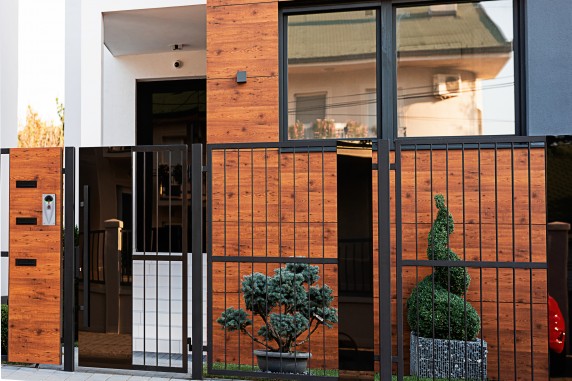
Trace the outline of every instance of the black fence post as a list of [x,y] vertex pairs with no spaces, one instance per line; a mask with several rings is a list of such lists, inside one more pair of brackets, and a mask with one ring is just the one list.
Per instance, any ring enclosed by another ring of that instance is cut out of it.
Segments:
[[390,181],[389,140],[379,140],[377,153],[378,165],[378,250],[379,259],[378,261],[379,285],[379,311],[380,367],[380,380],[391,380],[392,376],[392,352],[391,292],[390,229]]
[[74,346],[75,322],[75,241],[74,237],[75,227],[75,147],[65,147],[65,172],[64,176],[65,192],[65,217],[64,258],[63,323],[64,363],[64,371],[73,372],[75,369],[75,350]]
[[203,191],[203,148],[201,144],[192,144],[192,167],[191,171],[192,179],[192,192],[191,196],[192,208],[192,215],[191,219],[192,227],[192,328],[192,378],[198,380],[203,379],[203,270],[203,247],[202,243],[203,237],[203,213],[202,209]]

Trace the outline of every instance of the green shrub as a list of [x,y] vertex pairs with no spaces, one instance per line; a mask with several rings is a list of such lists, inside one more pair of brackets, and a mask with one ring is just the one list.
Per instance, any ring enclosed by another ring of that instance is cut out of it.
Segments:
[[[408,313],[407,318],[411,330],[422,337],[444,339],[467,340],[474,340],[479,331],[480,325],[480,318],[471,304],[465,301],[463,296],[470,285],[470,277],[465,267],[435,267],[434,273],[427,276],[416,286],[407,302]],[[446,206],[443,195],[439,194],[435,196],[438,213],[428,236],[428,242],[427,257],[432,260],[460,261],[459,257],[448,247],[449,236],[454,230],[454,221]]]
[[[258,273],[244,276],[241,289],[246,308],[251,314],[240,308],[228,307],[216,321],[229,332],[239,330],[270,351],[279,352],[295,352],[296,348],[305,344],[309,339],[311,334],[321,325],[331,329],[338,320],[337,309],[330,306],[334,299],[332,290],[328,285],[317,286],[319,267],[302,263],[288,263],[285,267],[275,268],[273,277]],[[256,333],[263,339],[253,337],[251,327],[255,315],[259,315],[264,323]]]
[[8,351],[8,305],[2,303],[1,308],[1,351],[3,355],[7,355]]

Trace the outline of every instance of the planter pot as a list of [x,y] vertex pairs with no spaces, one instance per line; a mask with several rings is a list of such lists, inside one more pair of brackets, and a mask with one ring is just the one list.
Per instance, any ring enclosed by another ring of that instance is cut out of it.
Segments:
[[308,359],[311,358],[311,354],[299,352],[293,353],[289,353],[271,352],[263,350],[255,350],[254,353],[257,358],[259,368],[264,372],[285,373],[306,373]]
[[433,378],[482,380],[486,380],[487,376],[487,344],[484,340],[467,341],[425,338],[419,337],[412,332],[411,334],[410,353],[410,371],[411,375],[420,377]]

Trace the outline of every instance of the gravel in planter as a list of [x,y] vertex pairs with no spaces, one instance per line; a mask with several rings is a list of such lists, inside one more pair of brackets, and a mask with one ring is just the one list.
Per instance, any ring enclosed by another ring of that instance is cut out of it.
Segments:
[[469,341],[438,339],[419,337],[411,332],[410,355],[410,374],[418,377],[437,378],[467,379],[472,380],[487,380],[487,343],[479,339],[473,341]]

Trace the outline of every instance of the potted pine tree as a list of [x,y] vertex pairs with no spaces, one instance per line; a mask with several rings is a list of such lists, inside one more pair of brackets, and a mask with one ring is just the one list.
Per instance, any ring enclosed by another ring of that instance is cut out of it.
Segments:
[[[334,298],[332,289],[328,285],[318,286],[319,267],[303,263],[289,263],[274,270],[274,275],[270,276],[260,273],[243,276],[241,287],[246,309],[230,307],[224,311],[217,321],[226,332],[240,331],[257,343],[261,349],[255,350],[259,367],[263,371],[286,373],[305,373],[311,353],[300,352],[299,348],[303,346],[310,340],[310,336],[321,326],[331,329],[338,320],[337,308],[331,307]],[[262,325],[254,336],[254,316],[260,317]]]
[[[412,375],[431,378],[487,379],[487,343],[477,338],[480,327],[480,317],[472,305],[465,300],[464,296],[470,284],[470,277],[465,267],[449,267],[435,266],[433,272],[416,285],[407,302],[408,313],[407,317],[411,332],[410,357],[410,371]],[[454,230],[454,221],[446,206],[443,195],[439,194],[434,197],[438,211],[437,216],[429,233],[427,255],[430,260],[460,261],[459,257],[448,247],[449,236]]]

